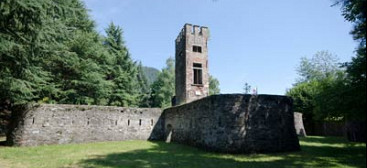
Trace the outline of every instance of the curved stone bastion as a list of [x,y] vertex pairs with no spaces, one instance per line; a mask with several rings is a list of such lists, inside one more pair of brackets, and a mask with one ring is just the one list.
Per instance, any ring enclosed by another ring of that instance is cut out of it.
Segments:
[[294,124],[294,119],[292,107],[292,99],[285,96],[263,95],[227,94],[225,95],[214,95],[183,105],[174,107],[164,110],[165,136],[167,141],[175,142],[195,146],[206,150],[231,153],[276,152],[295,151],[300,150],[300,147]]
[[7,136],[7,144],[18,146],[32,146],[48,144],[58,144],[130,140],[160,140],[170,142],[175,142],[195,146],[205,150],[232,153],[272,152],[295,151],[300,149],[295,129],[291,98],[285,96],[263,95],[226,94],[206,97],[186,104],[169,108],[163,111],[158,108],[129,108],[104,106],[35,104],[33,105],[21,106],[13,110],[12,117]]

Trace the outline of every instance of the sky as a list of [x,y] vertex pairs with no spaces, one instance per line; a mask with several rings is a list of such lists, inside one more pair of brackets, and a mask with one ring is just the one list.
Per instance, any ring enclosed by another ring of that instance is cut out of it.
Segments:
[[245,83],[257,88],[259,94],[276,94],[283,95],[295,82],[298,77],[296,70],[301,57],[311,58],[317,51],[326,50],[338,57],[340,62],[350,61],[357,44],[349,33],[353,26],[342,17],[339,5],[332,7],[334,0],[281,0],[277,1],[251,0],[102,0],[84,0],[85,4],[92,18],[96,23],[98,32],[104,35],[104,31],[111,22],[122,27],[126,44],[133,59],[141,62],[146,66],[162,69],[165,65],[165,60],[169,57],[175,57],[175,45],[174,41],[185,23],[209,27],[210,33],[210,40],[208,44],[209,73],[219,80],[221,93],[243,93]]

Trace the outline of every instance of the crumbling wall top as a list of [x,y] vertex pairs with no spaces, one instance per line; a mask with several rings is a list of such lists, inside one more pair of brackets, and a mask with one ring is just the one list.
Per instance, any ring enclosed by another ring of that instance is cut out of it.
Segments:
[[176,39],[176,43],[178,43],[188,35],[204,36],[207,37],[208,35],[208,27],[204,26],[194,25],[188,23],[187,22],[181,30],[179,34]]

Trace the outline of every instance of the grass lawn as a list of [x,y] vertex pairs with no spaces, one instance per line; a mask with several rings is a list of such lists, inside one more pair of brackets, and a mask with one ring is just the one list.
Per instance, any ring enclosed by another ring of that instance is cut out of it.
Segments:
[[272,167],[276,168],[297,167],[366,167],[366,147],[365,143],[350,143],[341,138],[329,137],[309,137],[300,139],[302,151],[289,153],[258,154],[244,155],[223,154],[207,152],[188,146],[176,144],[167,144],[163,142],[133,141],[109,142],[82,144],[56,145],[33,147],[8,147],[0,146],[0,168],[11,167],[33,167],[38,168],[43,167],[47,168],[60,167],[83,167],[136,168],[209,168],[217,167],[220,168],[229,168],[242,167],[246,168],[257,167]]

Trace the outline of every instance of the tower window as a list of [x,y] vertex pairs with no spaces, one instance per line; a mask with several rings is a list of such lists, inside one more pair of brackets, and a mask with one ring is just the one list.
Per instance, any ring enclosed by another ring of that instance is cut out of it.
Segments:
[[198,63],[194,63],[193,66],[194,83],[192,84],[202,84],[202,64]]
[[202,47],[200,46],[195,46],[194,44],[193,48],[193,52],[197,52],[202,53]]

